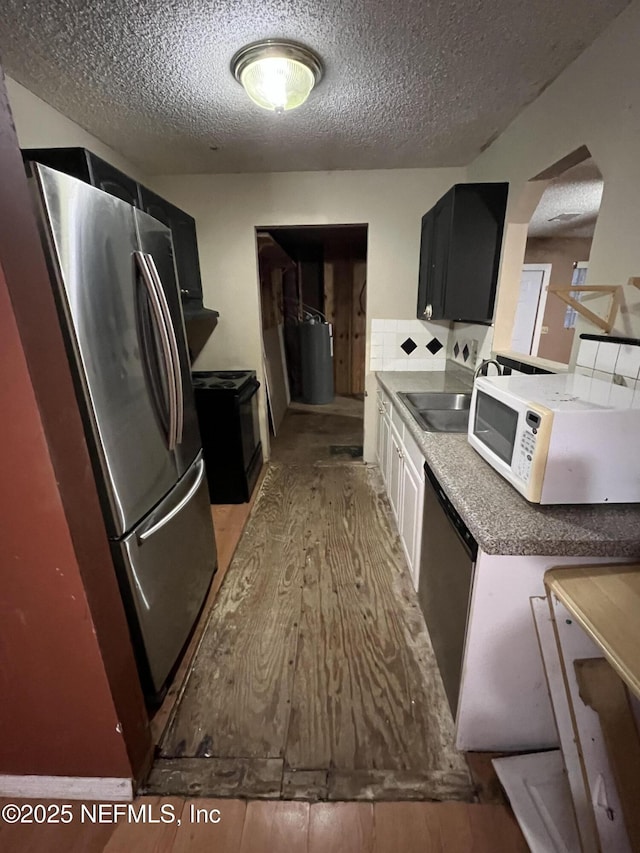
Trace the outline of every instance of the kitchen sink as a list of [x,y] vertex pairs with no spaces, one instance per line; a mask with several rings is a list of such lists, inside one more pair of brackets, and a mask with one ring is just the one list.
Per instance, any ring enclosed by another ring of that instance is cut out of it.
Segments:
[[463,433],[467,431],[471,397],[471,393],[429,392],[416,392],[414,393],[399,393],[400,397],[423,430],[433,432],[452,432]]

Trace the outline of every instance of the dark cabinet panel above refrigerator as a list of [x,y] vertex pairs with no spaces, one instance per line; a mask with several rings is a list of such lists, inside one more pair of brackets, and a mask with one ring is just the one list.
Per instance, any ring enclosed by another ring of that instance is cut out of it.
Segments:
[[175,258],[181,295],[183,299],[195,299],[202,302],[202,287],[198,253],[195,220],[190,216],[155,193],[139,184],[140,207],[152,216],[170,228],[174,244]]
[[176,268],[185,320],[205,318],[215,323],[219,313],[203,306],[203,300],[195,221],[191,216],[84,148],[47,148],[43,149],[22,149],[24,162],[34,161],[75,177],[144,210],[171,229]]
[[82,180],[134,206],[139,206],[138,187],[137,182],[110,164],[83,148],[48,148],[44,149],[22,149],[23,160],[38,162]]
[[508,184],[503,183],[455,184],[422,219],[417,318],[424,320],[455,320],[471,322],[488,322],[492,321],[508,190]]

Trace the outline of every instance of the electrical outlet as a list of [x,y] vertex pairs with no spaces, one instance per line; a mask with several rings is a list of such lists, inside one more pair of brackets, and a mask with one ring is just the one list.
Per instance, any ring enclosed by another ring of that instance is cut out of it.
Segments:
[[549,327],[544,325],[541,328],[541,334],[545,335],[548,334],[549,331]]

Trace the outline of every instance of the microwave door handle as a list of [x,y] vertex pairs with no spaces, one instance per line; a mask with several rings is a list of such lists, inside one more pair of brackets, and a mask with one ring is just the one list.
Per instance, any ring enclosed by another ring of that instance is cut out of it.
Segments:
[[159,530],[175,517],[191,500],[198,490],[203,480],[205,471],[204,460],[200,459],[198,463],[198,470],[195,481],[185,496],[165,515],[154,524],[138,535],[138,540],[142,543],[154,535]]
[[146,257],[148,262],[151,274],[155,284],[159,299],[165,319],[165,324],[170,345],[173,370],[173,377],[176,395],[176,419],[174,447],[182,442],[183,436],[184,412],[184,398],[182,386],[182,373],[179,355],[178,343],[170,311],[162,282],[152,255],[147,253]]
[[159,335],[161,349],[166,372],[168,396],[169,420],[167,440],[169,450],[175,450],[176,422],[177,406],[175,382],[170,341],[167,331],[161,303],[159,299],[156,287],[147,262],[147,256],[139,251],[135,251],[134,256],[147,292],[155,325]]

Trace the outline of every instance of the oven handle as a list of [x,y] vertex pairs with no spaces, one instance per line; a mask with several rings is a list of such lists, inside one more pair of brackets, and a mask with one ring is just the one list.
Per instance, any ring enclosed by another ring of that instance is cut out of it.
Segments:
[[260,382],[256,379],[252,378],[243,388],[241,392],[238,396],[238,403],[241,404],[245,403],[254,396],[260,387]]

